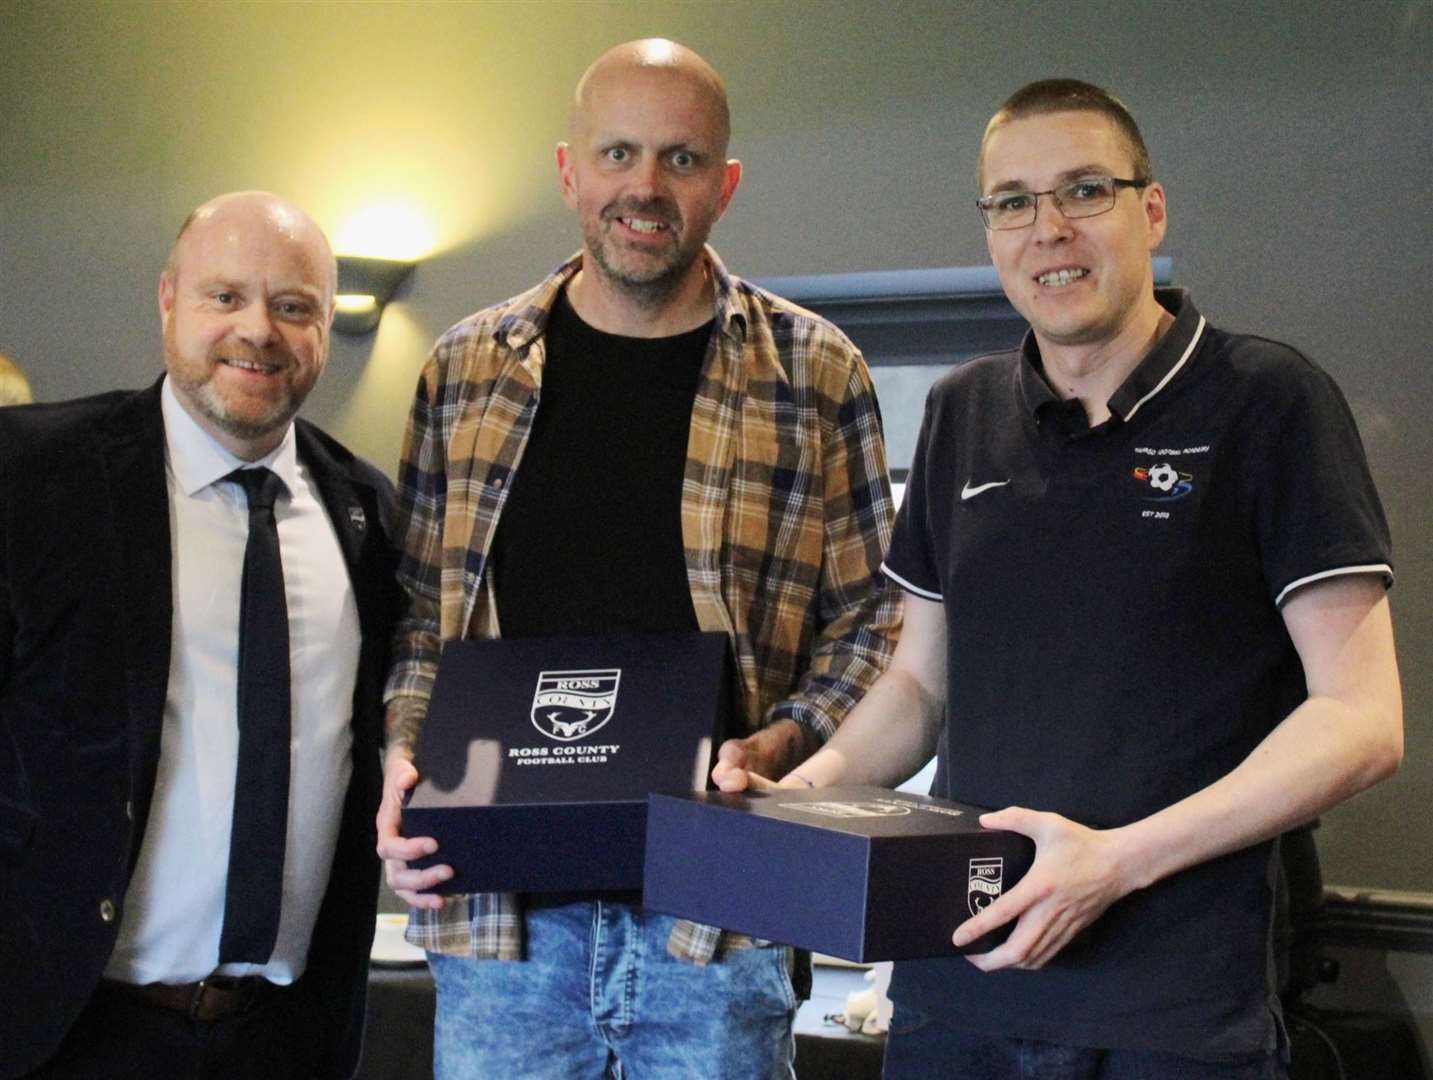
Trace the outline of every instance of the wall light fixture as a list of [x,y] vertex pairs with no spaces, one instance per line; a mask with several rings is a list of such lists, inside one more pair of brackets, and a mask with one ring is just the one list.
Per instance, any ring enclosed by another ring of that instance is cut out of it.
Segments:
[[363,335],[371,332],[377,327],[384,307],[417,263],[405,261],[338,255],[338,290],[334,328],[337,332],[349,335]]

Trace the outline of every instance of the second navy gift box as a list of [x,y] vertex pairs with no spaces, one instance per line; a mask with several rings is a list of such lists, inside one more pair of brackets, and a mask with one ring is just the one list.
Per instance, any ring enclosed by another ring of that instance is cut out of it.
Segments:
[[957,926],[1013,886],[1034,861],[1034,842],[1017,833],[982,829],[977,820],[982,809],[941,799],[869,787],[836,787],[733,794],[696,792],[678,796],[655,794],[650,801],[643,904],[653,910],[859,962],[944,956],[988,951],[1009,935],[1010,924],[957,951],[950,938]]

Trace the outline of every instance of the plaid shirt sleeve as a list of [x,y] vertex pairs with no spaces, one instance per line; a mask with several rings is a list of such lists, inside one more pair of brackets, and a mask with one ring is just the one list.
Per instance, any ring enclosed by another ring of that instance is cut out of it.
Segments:
[[398,576],[407,598],[406,609],[396,628],[392,664],[386,689],[388,745],[399,744],[414,749],[429,698],[440,649],[439,630],[442,525],[447,486],[445,441],[434,404],[440,393],[436,352],[421,375],[406,428],[399,470],[399,516],[402,545]]
[[[479,338],[462,324],[440,340],[420,379],[407,426],[399,474],[399,513],[403,525],[399,580],[407,596],[406,612],[397,627],[387,691],[387,742],[414,749],[427,709],[441,648],[444,601],[451,612],[462,608],[461,575],[446,574],[449,596],[444,597],[444,529],[448,516],[449,445],[452,428],[465,411],[476,408],[474,384],[452,374]],[[526,941],[520,900],[515,894],[446,895],[442,910],[411,910],[406,939],[428,951],[482,958],[520,960]]]
[[823,505],[823,553],[817,598],[816,637],[793,692],[770,709],[767,722],[791,718],[824,742],[888,664],[900,626],[900,591],[890,586],[879,568],[890,541],[894,512],[878,405],[865,362],[856,347],[832,327],[815,338],[816,365],[835,368],[840,380],[827,398],[822,389],[824,424],[820,483]]
[[[466,478],[507,468],[525,436],[518,423],[525,414],[526,383],[512,377],[514,337],[536,334],[534,298],[553,297],[575,266],[568,264],[530,292],[465,319],[440,337],[419,381],[405,434],[399,470],[399,508],[402,548],[397,577],[406,594],[406,611],[396,631],[386,692],[388,744],[415,747],[426,713],[443,640],[495,634],[490,612],[479,600],[487,540],[501,499],[481,499]],[[412,910],[405,938],[426,950],[478,958],[521,960],[526,942],[520,897],[506,894],[447,895],[442,910]],[[467,612],[478,611],[472,626]]]
[[[710,252],[722,296],[717,309],[740,312],[740,366],[744,374],[744,436],[734,469],[723,473],[714,441],[693,440],[704,451],[689,466],[710,500],[720,503],[723,480],[728,486],[722,515],[732,531],[703,557],[720,565],[721,607],[732,619],[739,652],[748,658],[753,725],[790,718],[824,741],[888,664],[900,626],[900,594],[878,570],[890,537],[894,513],[878,409],[865,361],[852,343],[831,323],[727,275]],[[764,944],[745,936],[683,920],[675,926],[666,948],[672,956],[701,965],[719,958],[723,952]],[[813,441],[819,450],[808,456],[796,449]],[[728,387],[737,379],[734,363],[725,369]],[[704,435],[699,401],[697,435]]]

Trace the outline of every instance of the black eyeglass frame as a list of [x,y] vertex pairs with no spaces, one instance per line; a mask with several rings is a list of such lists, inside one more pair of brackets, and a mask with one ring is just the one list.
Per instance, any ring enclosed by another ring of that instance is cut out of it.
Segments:
[[[1139,190],[1149,186],[1152,181],[1148,179],[1121,178],[1102,175],[1089,175],[1060,185],[1056,188],[1038,192],[1020,191],[1003,191],[980,197],[975,201],[986,229],[993,231],[1011,231],[1033,226],[1038,218],[1039,199],[1043,196],[1050,196],[1063,216],[1077,220],[1101,215],[1113,209],[1120,190],[1127,188]],[[1093,181],[1109,181],[1114,187],[1109,205],[1088,214],[1070,214],[1059,198],[1058,192],[1076,185]],[[1029,196],[1034,200],[1029,221],[1019,225],[996,226],[992,224],[988,215],[996,197],[1012,194]]]

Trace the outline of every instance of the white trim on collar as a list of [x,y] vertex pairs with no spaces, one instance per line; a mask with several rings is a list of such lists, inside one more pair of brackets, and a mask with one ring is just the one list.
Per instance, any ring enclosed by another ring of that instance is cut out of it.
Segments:
[[1201,315],[1190,341],[1180,358],[1165,375],[1150,391],[1137,401],[1123,417],[1126,422],[1132,419],[1141,406],[1152,398],[1164,388],[1185,364],[1200,341],[1206,325],[1205,317]]

